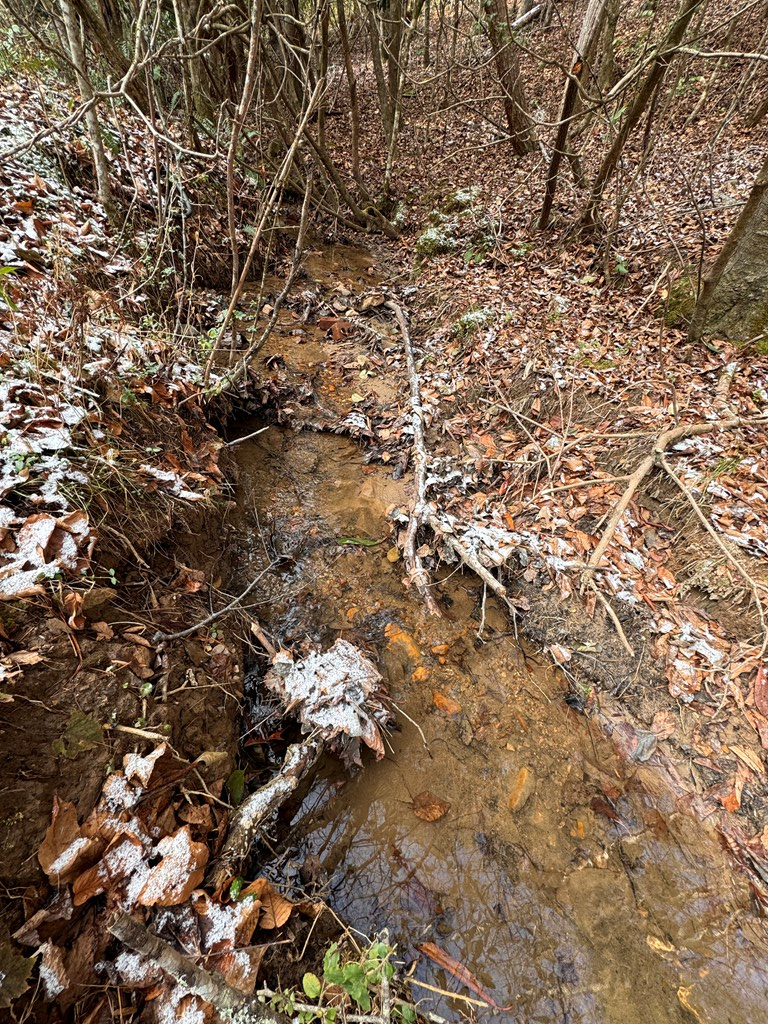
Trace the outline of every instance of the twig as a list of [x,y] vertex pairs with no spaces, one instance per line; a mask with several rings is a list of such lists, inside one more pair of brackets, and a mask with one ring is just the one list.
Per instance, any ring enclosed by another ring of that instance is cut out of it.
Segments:
[[225,447],[232,448],[252,439],[269,429],[269,426],[265,426],[251,433],[228,442],[223,446]]
[[715,542],[728,561],[746,583],[752,595],[758,615],[763,637],[758,657],[762,659],[768,649],[768,627],[758,585],[741,563],[728,549],[704,514],[687,486],[672,468],[663,453],[659,461],[661,466],[686,497],[699,521]]
[[324,747],[321,742],[307,742],[299,744],[294,744],[289,747],[279,773],[257,791],[247,798],[232,817],[226,841],[221,854],[209,873],[209,880],[217,889],[231,876],[246,857],[263,823],[297,788],[301,780],[319,759]]
[[413,434],[414,479],[415,493],[403,548],[403,556],[409,576],[424,601],[429,613],[437,616],[441,614],[431,590],[431,581],[416,550],[416,536],[427,515],[426,488],[428,461],[424,435],[423,412],[421,401],[419,377],[407,323],[402,309],[395,301],[388,301],[385,305],[394,312],[403,341],[410,387],[410,399]]
[[244,599],[248,596],[264,576],[273,568],[276,563],[272,561],[261,573],[257,575],[244,591],[221,610],[213,613],[194,625],[177,633],[169,634],[159,631],[154,635],[153,640],[155,644],[161,643],[165,644],[171,641],[184,638],[193,634],[204,627],[224,616],[239,606]]
[[629,478],[628,484],[611,517],[596,548],[593,552],[582,575],[581,588],[582,594],[594,574],[611,542],[617,528],[640,485],[669,447],[680,440],[718,430],[735,428],[746,424],[743,419],[735,416],[717,420],[677,426],[660,434],[655,441],[652,450],[643,460]]
[[626,651],[633,657],[635,653],[628,641],[620,621],[612,606],[602,593],[598,589],[592,580],[591,580],[587,583],[597,596],[614,625],[620,640]]
[[122,910],[118,910],[108,926],[108,931],[130,949],[151,961],[189,992],[206,1000],[227,1017],[241,1023],[261,1021],[286,1024],[287,1018],[227,984],[222,978],[198,966],[188,957],[179,952],[165,940],[155,935],[143,924]]
[[165,742],[168,740],[168,736],[155,732],[131,727],[107,723],[101,727],[107,731],[115,731],[142,738],[150,741]]

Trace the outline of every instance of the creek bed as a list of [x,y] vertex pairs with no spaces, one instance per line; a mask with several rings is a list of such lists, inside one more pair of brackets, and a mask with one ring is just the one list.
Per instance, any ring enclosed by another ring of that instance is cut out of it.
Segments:
[[[490,1013],[461,998],[474,995],[417,947],[431,942],[465,965],[499,1006],[501,1020],[574,1024],[707,1021],[752,1024],[768,1017],[765,922],[752,913],[748,888],[708,826],[680,813],[654,766],[620,759],[597,725],[565,704],[566,682],[559,672],[519,644],[504,613],[488,598],[480,637],[482,588],[472,576],[454,571],[438,584],[445,612],[442,619],[428,618],[416,595],[404,588],[402,562],[392,562],[387,508],[407,501],[406,487],[382,467],[366,466],[356,444],[338,436],[272,428],[235,449],[241,475],[237,506],[230,523],[238,538],[239,569],[245,582],[266,568],[263,606],[253,610],[283,644],[297,647],[344,637],[375,656],[394,700],[404,710],[386,758],[348,779],[337,764],[325,762],[288,824],[280,877],[310,886],[349,927],[371,937],[385,927],[416,981],[457,995],[441,995],[413,984],[412,997],[449,1020]],[[432,822],[414,812],[427,792],[426,807],[449,808]]]

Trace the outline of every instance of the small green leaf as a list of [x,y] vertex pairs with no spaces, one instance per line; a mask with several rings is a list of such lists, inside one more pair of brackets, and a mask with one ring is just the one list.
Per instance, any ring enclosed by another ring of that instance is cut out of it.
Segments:
[[342,545],[352,545],[368,547],[372,547],[380,545],[382,541],[366,537],[354,536],[343,536],[338,538],[337,542]]
[[228,779],[226,784],[229,792],[231,801],[234,806],[239,806],[242,802],[245,791],[245,775],[243,770],[238,769],[232,772]]
[[312,1000],[318,1000],[322,991],[322,984],[320,980],[314,973],[309,972],[304,974],[302,981],[302,987],[307,997]]
[[229,890],[229,896],[233,901],[237,901],[245,884],[245,880],[241,875],[232,880]]
[[340,957],[337,944],[333,943],[329,948],[324,956],[323,971],[325,979],[329,984],[338,985],[343,984],[344,976],[340,966]]
[[71,759],[74,759],[84,752],[95,748],[103,742],[103,734],[101,726],[97,720],[76,710],[71,714],[65,731],[61,737],[52,743],[52,748],[55,754]]

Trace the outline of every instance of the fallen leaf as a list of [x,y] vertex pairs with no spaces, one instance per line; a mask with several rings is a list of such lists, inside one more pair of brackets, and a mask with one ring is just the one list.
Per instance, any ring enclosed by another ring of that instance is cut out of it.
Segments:
[[417,949],[455,977],[463,985],[478,996],[494,1009],[503,1011],[511,1009],[511,1006],[501,1007],[495,1001],[480,985],[475,976],[460,962],[434,943],[425,942],[416,945]]
[[173,835],[164,837],[157,845],[157,852],[162,858],[158,864],[151,869],[137,899],[138,904],[145,906],[173,906],[184,902],[202,881],[209,854],[208,848],[203,844],[192,841],[189,825],[185,825]]
[[54,795],[52,821],[38,850],[38,860],[45,874],[56,884],[63,884],[77,877],[99,854],[104,845],[104,841],[97,838],[90,838],[82,835],[78,822],[77,811],[74,804],[60,800]]
[[754,687],[754,699],[756,708],[763,716],[768,717],[768,673],[764,662],[759,665],[755,680]]
[[29,978],[35,962],[35,957],[24,957],[14,950],[10,943],[0,944],[0,1008],[7,1008],[29,988]]
[[441,819],[447,813],[451,806],[449,802],[442,800],[434,795],[426,790],[413,797],[412,806],[415,815],[419,818],[429,822],[433,822]]

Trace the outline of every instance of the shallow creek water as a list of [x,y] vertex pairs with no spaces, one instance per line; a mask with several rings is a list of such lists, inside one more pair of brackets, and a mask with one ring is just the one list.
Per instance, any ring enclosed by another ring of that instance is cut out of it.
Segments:
[[[282,643],[299,648],[306,640],[327,646],[341,635],[375,656],[394,700],[422,728],[427,744],[404,715],[383,762],[369,760],[353,780],[328,761],[293,814],[281,873],[310,884],[350,927],[370,936],[385,928],[412,970],[412,980],[465,997],[474,995],[416,948],[432,941],[467,967],[500,1007],[501,1020],[574,1024],[689,1021],[752,1024],[768,1019],[765,923],[752,914],[747,887],[708,827],[679,812],[652,765],[621,760],[595,723],[567,707],[565,682],[543,659],[520,646],[504,614],[488,599],[480,637],[483,596],[475,578],[456,572],[439,583],[446,615],[431,619],[402,582],[402,565],[385,557],[392,544],[386,511],[406,499],[406,487],[381,467],[365,467],[360,450],[347,438],[272,428],[236,449],[242,482],[229,527],[236,532],[244,582],[282,556],[265,578],[264,605],[253,610]],[[452,1021],[496,1012],[412,983],[412,997]],[[444,817],[430,822],[416,817],[411,800],[425,790],[451,805]],[[512,809],[524,768],[536,787],[519,809]],[[338,542],[352,536],[382,542],[369,548]]]

